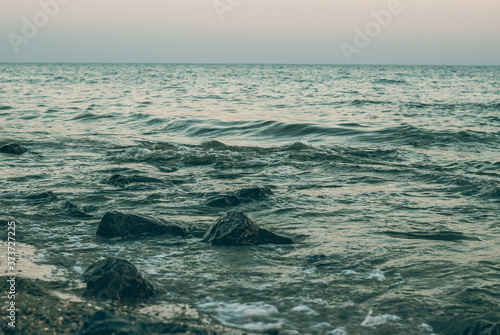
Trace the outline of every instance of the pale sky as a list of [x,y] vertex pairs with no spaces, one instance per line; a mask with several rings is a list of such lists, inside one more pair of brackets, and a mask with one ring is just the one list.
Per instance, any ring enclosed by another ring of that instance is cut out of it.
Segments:
[[[290,63],[313,64],[429,64],[464,65],[500,65],[500,0],[248,0],[2,0],[0,7],[0,62],[98,62],[195,63]],[[372,12],[381,13],[377,21]]]

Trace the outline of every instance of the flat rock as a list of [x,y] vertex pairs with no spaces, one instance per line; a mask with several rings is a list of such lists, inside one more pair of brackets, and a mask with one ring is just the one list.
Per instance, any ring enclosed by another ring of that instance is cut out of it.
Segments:
[[86,269],[83,275],[84,280],[87,285],[84,296],[105,300],[123,300],[144,299],[155,295],[156,291],[153,285],[142,276],[134,265],[126,260],[112,257],[110,257],[93,264]]
[[476,321],[473,325],[467,328],[463,333],[463,335],[500,335],[500,323],[495,324],[487,321],[479,320],[481,321]]
[[0,146],[0,151],[1,153],[12,154],[20,155],[28,151],[29,150],[25,148],[18,144],[12,143],[13,144],[8,144],[1,147]]
[[208,243],[215,245],[226,245],[230,246],[247,245],[256,245],[269,243],[278,244],[290,244],[294,243],[291,239],[279,236],[271,232],[261,228],[251,219],[244,213],[239,211],[238,211],[226,213],[223,217],[218,219],[206,233],[202,241]]
[[47,199],[53,198],[57,196],[51,191],[43,191],[45,192],[35,193],[31,194],[26,197],[26,199],[32,200]]
[[184,227],[171,223],[165,221],[161,219],[157,219],[147,216],[117,211],[105,213],[100,223],[96,235],[109,238],[118,237],[125,237],[145,235],[158,235],[165,234],[180,235],[182,236],[187,235],[187,231]]
[[154,178],[141,176],[137,175],[127,176],[116,174],[111,177],[110,178],[107,182],[109,184],[117,186],[124,186],[133,183],[164,183],[162,180]]

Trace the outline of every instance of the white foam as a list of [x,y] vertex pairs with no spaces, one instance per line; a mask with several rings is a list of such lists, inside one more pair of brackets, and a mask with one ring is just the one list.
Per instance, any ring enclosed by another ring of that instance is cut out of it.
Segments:
[[333,330],[326,333],[328,335],[348,335],[348,334],[345,327],[343,326],[344,327],[339,327]]
[[382,270],[378,269],[376,269],[368,275],[368,279],[375,279],[379,281],[381,281],[385,280],[385,276]]
[[[66,274],[63,270],[51,265],[43,265],[35,264],[36,261],[44,260],[45,258],[42,254],[36,255],[37,249],[33,246],[27,244],[16,242],[14,249],[15,249],[16,257],[15,271],[17,272],[17,276],[25,278],[52,281],[63,280]],[[3,273],[10,273],[9,268],[7,265],[7,255],[0,257],[0,269],[4,269]],[[7,242],[0,242],[0,249],[7,251],[8,247]]]
[[388,314],[382,315],[372,316],[373,311],[371,310],[370,309],[369,313],[365,319],[361,324],[363,326],[367,327],[371,327],[379,325],[386,323],[390,321],[395,321],[401,319],[397,316]]
[[304,305],[298,305],[291,310],[292,312],[297,313],[309,315],[318,315],[318,313],[309,307]]
[[227,326],[243,329],[250,331],[257,331],[257,332],[273,330],[280,330],[284,321],[275,317],[278,313],[277,307],[262,302],[241,304],[236,302],[229,303],[221,302],[209,302],[199,304],[198,307],[204,311],[214,313],[216,314],[215,318],[223,324]]

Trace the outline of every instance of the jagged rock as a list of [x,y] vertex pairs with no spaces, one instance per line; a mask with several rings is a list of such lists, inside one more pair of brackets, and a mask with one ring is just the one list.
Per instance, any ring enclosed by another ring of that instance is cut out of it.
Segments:
[[137,175],[127,176],[116,174],[111,177],[110,178],[107,183],[113,185],[118,186],[122,186],[127,185],[133,183],[163,183],[163,181],[155,178],[141,176]]
[[114,211],[105,214],[100,223],[96,235],[109,238],[118,237],[138,236],[150,234],[155,235],[167,234],[180,235],[187,235],[187,229],[175,224],[167,222],[161,219],[157,219],[146,216],[136,214]]
[[205,235],[202,241],[216,245],[228,245],[232,246],[243,245],[255,245],[268,243],[281,244],[290,244],[294,243],[291,239],[279,236],[266,230],[261,228],[243,212],[235,211],[237,212],[229,212],[215,222]]
[[210,199],[206,203],[208,206],[217,207],[236,206],[244,202],[247,202],[253,200],[261,200],[269,195],[273,195],[273,192],[267,187],[254,187],[252,188],[246,188],[238,190],[232,193],[227,194],[223,194]]
[[494,324],[490,322],[481,320],[480,321],[476,321],[473,325],[468,327],[463,333],[463,335],[500,335],[500,323]]
[[87,213],[83,206],[77,203],[75,203],[70,201],[66,201],[64,208],[69,211],[72,215],[76,216],[85,217],[91,217],[91,215]]
[[256,200],[260,200],[268,196],[269,195],[273,195],[273,193],[270,188],[266,187],[252,187],[254,188],[249,188],[241,189],[235,192],[235,195],[240,198],[251,199]]
[[151,320],[144,316],[120,315],[105,310],[101,310],[92,315],[84,324],[82,331],[82,335],[100,335],[117,334],[121,335],[154,334],[181,334],[204,335],[215,334],[215,332],[209,331],[202,329],[197,329],[191,326],[175,323],[164,323]]
[[43,199],[47,199],[52,198],[57,196],[51,191],[43,191],[45,192],[38,193],[34,193],[27,196],[26,199],[33,200]]
[[3,153],[20,155],[28,151],[29,150],[25,148],[18,144],[12,143],[13,144],[8,144],[1,147],[0,148],[0,152]]
[[105,300],[120,300],[143,299],[156,295],[156,291],[153,285],[142,277],[135,266],[126,260],[112,257],[111,257],[95,263],[88,267],[83,275],[85,281],[87,285],[85,293],[85,296]]

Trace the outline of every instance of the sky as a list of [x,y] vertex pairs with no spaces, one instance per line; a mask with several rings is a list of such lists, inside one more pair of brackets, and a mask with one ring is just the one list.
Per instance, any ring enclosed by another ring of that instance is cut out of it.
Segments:
[[36,62],[217,63],[345,64],[500,65],[500,1],[494,0],[209,0],[3,0],[0,6],[0,62]]

